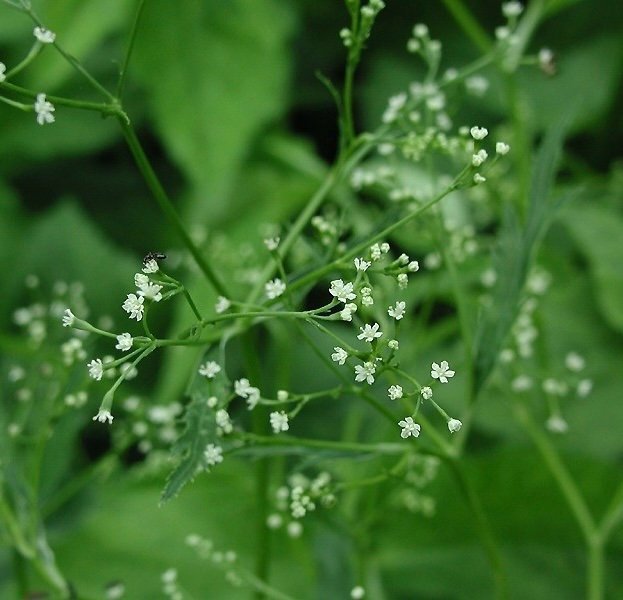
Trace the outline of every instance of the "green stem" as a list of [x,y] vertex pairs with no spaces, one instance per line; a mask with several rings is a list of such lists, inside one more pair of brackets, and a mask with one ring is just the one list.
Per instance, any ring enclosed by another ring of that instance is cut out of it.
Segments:
[[228,296],[226,289],[190,237],[181,219],[167,195],[151,165],[140,143],[132,126],[126,120],[118,118],[120,125],[129,148],[143,177],[159,206],[178,235],[182,242],[193,257],[201,270],[217,292],[224,296]]
[[116,98],[121,99],[124,90],[127,73],[130,60],[134,46],[139,24],[145,5],[145,0],[138,0],[138,5],[135,13],[129,40],[119,77],[116,93]]
[[617,525],[623,521],[623,481],[617,489],[608,508],[603,516],[599,526],[600,535],[604,541],[608,539],[612,531]]
[[492,43],[488,35],[481,25],[474,17],[461,0],[443,0],[444,5],[465,33],[481,51],[486,52],[490,51]]
[[597,537],[587,542],[587,556],[588,564],[587,568],[588,572],[587,579],[587,600],[603,600],[604,596],[604,542]]

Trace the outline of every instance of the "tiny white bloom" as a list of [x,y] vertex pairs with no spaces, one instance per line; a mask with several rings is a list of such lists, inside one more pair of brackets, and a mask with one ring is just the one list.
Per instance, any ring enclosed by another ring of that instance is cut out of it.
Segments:
[[376,369],[375,363],[371,362],[366,362],[362,365],[355,366],[355,375],[356,373],[355,381],[358,382],[366,381],[370,386],[375,382],[374,376]]
[[546,426],[549,431],[553,433],[565,433],[568,429],[568,425],[565,419],[561,416],[556,414],[549,417],[546,423]]
[[380,247],[378,243],[376,243],[371,246],[370,250],[371,254],[371,258],[374,262],[375,261],[379,260],[381,257],[381,251]]
[[357,305],[353,303],[345,304],[344,310],[340,311],[340,315],[341,319],[348,322],[352,321],[352,314],[357,311]]
[[363,272],[367,270],[371,264],[371,262],[367,261],[362,258],[355,258],[354,260],[354,264],[357,271],[359,271]]
[[50,44],[54,42],[56,37],[55,33],[45,28],[37,26],[33,29],[33,34],[38,41],[44,44]]
[[447,383],[449,378],[453,377],[456,371],[450,370],[448,362],[444,360],[440,365],[436,363],[432,363],[431,370],[431,375],[434,379],[438,379],[442,383]]
[[585,367],[585,359],[580,355],[574,352],[571,352],[566,355],[565,360],[565,366],[571,371],[577,372],[582,371]]
[[428,36],[429,31],[428,26],[422,23],[419,23],[413,26],[413,35],[414,37],[423,38],[427,36]]
[[289,394],[287,390],[278,390],[277,394],[277,398],[279,402],[284,402],[288,400]]
[[403,318],[405,314],[406,307],[406,303],[403,301],[397,301],[394,306],[390,306],[388,309],[388,313],[390,317],[392,317],[397,321]]
[[223,296],[218,296],[215,306],[215,312],[218,314],[222,314],[230,308],[231,304],[230,300]]
[[408,276],[406,273],[402,273],[397,276],[397,282],[400,289],[406,289],[406,288],[408,284]]
[[108,424],[112,424],[113,420],[113,415],[107,410],[101,410],[91,419],[94,421],[98,421],[103,423],[108,422]]
[[63,312],[62,323],[63,327],[70,327],[74,324],[75,316],[70,309],[65,309],[64,314]]
[[504,155],[508,154],[510,150],[510,145],[507,144],[503,142],[497,142],[496,145],[496,153],[503,156]]
[[125,380],[130,380],[134,378],[138,375],[138,371],[136,367],[131,363],[126,363],[121,365],[119,369]]
[[230,417],[228,413],[225,409],[221,409],[216,412],[215,419],[217,426],[226,434],[232,432],[233,428]]
[[212,444],[208,444],[204,451],[204,458],[208,466],[213,466],[223,461],[222,451],[222,447]]
[[403,390],[401,386],[399,385],[393,385],[388,388],[388,395],[391,400],[394,400],[399,399],[403,397]]
[[452,418],[448,420],[447,425],[450,432],[453,433],[457,432],[461,429],[462,425],[461,421],[457,419]]
[[265,290],[266,296],[270,299],[274,299],[280,296],[284,293],[286,288],[286,284],[279,278],[275,278],[265,284]]
[[116,338],[118,343],[116,344],[115,348],[120,350],[124,352],[129,351],[132,347],[133,343],[133,339],[130,333],[125,333],[119,334]]
[[218,398],[215,396],[211,396],[206,400],[206,404],[208,408],[215,408],[218,404]]
[[267,238],[263,240],[266,247],[270,252],[275,251],[278,247],[280,242],[280,238],[278,237],[275,237],[271,238]]
[[365,596],[365,589],[361,586],[356,586],[350,591],[350,596],[352,600],[362,600]]
[[162,286],[154,283],[148,282],[148,283],[141,285],[137,293],[139,296],[144,297],[155,302],[159,302],[162,298],[161,289],[162,291]]
[[159,268],[158,262],[154,259],[149,259],[149,260],[145,262],[142,269],[143,273],[150,274],[152,274],[158,272]]
[[409,271],[413,272],[417,272],[419,269],[419,262],[414,260],[415,261],[410,261],[407,268],[408,268]]
[[373,342],[377,338],[381,337],[383,334],[379,329],[379,325],[377,322],[372,325],[366,324],[360,328],[361,333],[357,337],[358,339],[363,340],[367,342]]
[[519,375],[512,380],[511,384],[511,388],[514,392],[519,393],[526,391],[532,388],[533,384],[532,380],[529,376],[525,375]]
[[283,431],[287,431],[289,428],[288,415],[283,411],[275,411],[270,414],[270,423],[274,433],[279,433]]
[[234,390],[236,395],[243,398],[247,398],[252,388],[248,379],[244,378],[234,381]]
[[143,273],[136,273],[134,277],[134,281],[136,288],[140,288],[148,284],[149,282],[149,276]]
[[6,79],[6,74],[5,76],[6,71],[6,67],[4,63],[0,62],[0,83],[5,81]]
[[336,362],[340,365],[344,365],[347,358],[348,358],[348,354],[343,348],[339,347],[334,347],[334,352],[331,356],[332,361]]
[[255,387],[249,387],[248,394],[246,400],[248,410],[253,410],[258,403],[260,399],[260,390]]
[[366,306],[370,306],[374,304],[374,300],[372,296],[363,296],[361,300],[362,305]]
[[127,295],[127,299],[123,302],[122,308],[129,314],[131,319],[136,319],[138,322],[142,319],[144,311],[144,297],[136,295],[132,293]]
[[414,422],[412,417],[408,416],[403,420],[399,421],[398,424],[402,429],[401,433],[401,437],[405,439],[409,437],[409,436],[418,437],[420,434],[421,429],[420,425]]
[[478,167],[482,165],[488,157],[488,153],[483,149],[482,149],[472,156],[472,164],[474,167]]
[[409,257],[407,254],[403,253],[402,253],[397,260],[398,264],[403,265],[407,265],[409,262]]
[[102,360],[98,358],[90,361],[87,366],[88,368],[89,376],[97,381],[101,380],[104,372],[103,364]]
[[591,392],[593,387],[593,381],[589,379],[583,379],[577,383],[576,392],[579,397],[584,397],[588,396]]
[[291,521],[287,526],[287,531],[288,535],[292,538],[299,538],[303,532],[303,528],[302,524],[298,521]]
[[394,339],[393,339],[388,342],[388,346],[390,349],[395,351],[399,349],[399,344],[398,340]]
[[478,184],[483,183],[486,181],[486,178],[480,174],[479,173],[475,173],[477,174],[474,174],[473,179],[474,184]]
[[346,284],[340,279],[331,281],[329,291],[331,295],[335,297],[341,302],[345,304],[349,301],[355,299],[356,295],[353,291],[354,286],[352,282],[347,282]]
[[46,93],[38,93],[34,105],[34,109],[37,115],[37,124],[42,125],[55,122],[54,112],[55,108],[53,104],[46,100]]
[[431,388],[427,386],[420,388],[420,393],[423,399],[427,400],[433,397],[433,392]]
[[523,6],[521,2],[515,1],[510,1],[502,4],[502,12],[505,17],[510,18],[519,16],[523,10]]
[[485,138],[488,134],[488,130],[486,128],[482,127],[475,126],[470,129],[470,133],[473,139],[477,140],[481,140]]
[[390,248],[390,247],[389,243],[385,242],[384,242],[380,244],[380,248],[381,252],[386,254],[389,252]]
[[208,361],[199,367],[198,371],[200,375],[204,376],[209,379],[214,378],[221,370],[220,365],[214,361]]

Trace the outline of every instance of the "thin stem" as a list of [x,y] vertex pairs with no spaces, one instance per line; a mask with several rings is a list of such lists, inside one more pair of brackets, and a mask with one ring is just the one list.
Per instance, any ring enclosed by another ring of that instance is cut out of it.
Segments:
[[143,177],[159,206],[185,246],[192,255],[201,270],[217,292],[224,296],[228,296],[227,291],[223,284],[212,269],[190,237],[181,219],[159,180],[150,163],[131,124],[124,119],[118,118],[120,125],[127,143],[139,169]]
[[119,79],[117,84],[116,97],[121,100],[125,86],[125,83],[129,64],[134,46],[139,24],[145,5],[145,0],[138,0],[138,5],[136,10],[124,59],[120,72]]
[[33,45],[28,53],[24,59],[9,71],[6,74],[6,79],[10,79],[20,72],[25,68],[37,57],[40,52],[42,48],[41,44],[37,42]]
[[600,534],[603,540],[607,540],[614,528],[623,521],[623,481],[617,489],[610,504],[601,520],[599,527]]
[[491,49],[492,43],[488,35],[478,21],[466,7],[461,0],[443,0],[444,4],[455,20],[467,35],[481,51],[486,53]]
[[597,538],[587,541],[587,559],[588,563],[587,568],[588,573],[587,580],[587,600],[603,600],[604,596],[604,544],[602,540]]

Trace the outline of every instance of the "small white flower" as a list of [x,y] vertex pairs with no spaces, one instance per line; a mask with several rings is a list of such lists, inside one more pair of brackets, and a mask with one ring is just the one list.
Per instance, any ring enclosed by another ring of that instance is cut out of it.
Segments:
[[134,277],[134,282],[136,287],[140,289],[141,288],[146,285],[149,284],[149,278],[146,274],[142,273],[136,273]]
[[137,292],[138,295],[158,303],[162,298],[162,293],[161,295],[162,286],[154,283],[149,282],[140,286]]
[[209,379],[214,378],[221,370],[220,365],[214,361],[208,361],[199,367],[198,371],[200,375],[204,376]]
[[473,139],[477,140],[481,140],[485,138],[488,134],[488,130],[486,128],[482,127],[475,126],[470,129],[470,133]]
[[394,339],[393,339],[388,342],[388,347],[392,350],[397,351],[399,348],[399,344],[398,340]]
[[549,431],[553,433],[565,433],[568,429],[568,425],[566,421],[562,416],[554,414],[547,419],[546,426]]
[[106,410],[101,410],[91,419],[94,421],[102,422],[103,423],[108,422],[108,424],[112,424],[113,420],[113,416],[110,411]]
[[281,279],[275,278],[265,284],[265,291],[266,295],[269,299],[273,299],[278,297],[282,295],[285,291],[286,285]]
[[533,385],[533,381],[529,376],[525,375],[520,375],[512,380],[511,384],[511,388],[514,392],[519,393],[530,390]]
[[215,306],[215,312],[218,314],[222,314],[230,308],[231,304],[230,300],[220,295],[217,299]]
[[4,82],[6,79],[6,74],[5,76],[6,70],[6,66],[4,63],[0,62],[0,83]]
[[406,308],[406,303],[403,301],[397,301],[394,306],[390,306],[388,309],[388,313],[390,317],[393,317],[396,321],[400,320],[404,317]]
[[138,322],[142,319],[144,311],[144,297],[136,295],[132,293],[127,295],[127,299],[123,302],[122,308],[129,314],[131,319],[136,319]]
[[33,29],[33,34],[38,41],[44,44],[52,44],[55,40],[56,36],[55,33],[45,28],[37,26]]
[[223,433],[228,434],[233,430],[233,426],[230,417],[228,413],[225,409],[221,409],[216,412],[215,419],[217,426],[221,429]]
[[356,374],[355,379],[356,382],[361,382],[365,380],[370,386],[375,382],[374,376],[376,369],[375,363],[371,362],[366,362],[362,365],[357,365],[354,369]]
[[356,586],[350,591],[350,596],[352,600],[362,600],[365,596],[365,589],[361,586]]
[[389,243],[385,242],[384,242],[380,244],[380,249],[382,253],[386,254],[389,252],[390,248],[390,247]]
[[291,521],[287,526],[287,532],[289,536],[294,539],[298,538],[302,535],[303,531],[303,527],[301,523],[297,521]]
[[206,400],[206,404],[208,408],[215,408],[218,404],[218,398],[215,396],[211,396]]
[[577,383],[576,392],[579,397],[584,397],[588,396],[591,392],[593,387],[593,381],[589,379],[583,379]]
[[90,377],[98,381],[101,381],[104,371],[103,364],[102,360],[98,358],[91,361],[87,364],[89,375]]
[[274,433],[279,433],[283,431],[287,431],[289,428],[288,415],[283,411],[275,411],[270,414],[270,423]]
[[402,253],[397,260],[398,264],[401,265],[407,265],[409,262],[409,257],[407,254],[403,253]]
[[129,351],[132,347],[133,343],[133,339],[130,333],[125,333],[119,334],[116,338],[118,343],[116,344],[115,348],[120,350],[124,352]]
[[401,437],[405,439],[409,437],[409,436],[418,437],[420,434],[421,429],[420,425],[414,422],[412,417],[408,416],[403,420],[399,421],[398,424],[402,429],[401,433]]
[[125,380],[130,380],[134,378],[138,375],[138,371],[136,367],[131,363],[126,363],[121,365],[119,369]]
[[267,238],[263,240],[266,247],[270,252],[274,251],[278,248],[280,241],[280,237],[274,237],[272,238]]
[[585,367],[585,359],[580,355],[574,352],[571,352],[566,355],[565,360],[565,365],[570,371],[577,372],[582,371]]
[[355,299],[356,295],[353,291],[353,283],[349,282],[345,283],[340,279],[331,281],[329,290],[330,294],[336,298],[341,302],[345,304],[349,301]]
[[248,410],[253,410],[258,403],[260,399],[260,392],[258,388],[254,387],[249,387],[248,394],[246,400]]
[[236,395],[243,398],[247,398],[252,388],[248,379],[244,378],[234,381],[234,390]]
[[475,173],[477,174],[474,174],[473,179],[474,184],[478,185],[478,184],[486,182],[486,178],[480,174],[479,173]]
[[372,296],[363,296],[361,300],[362,305],[365,306],[371,306],[374,304],[374,300]]
[[417,272],[419,269],[419,262],[415,260],[414,261],[410,261],[407,267],[410,272]]
[[354,264],[357,271],[365,272],[370,266],[371,262],[367,261],[362,258],[355,258],[354,260]]
[[448,420],[447,425],[450,432],[453,433],[457,432],[461,429],[462,425],[462,421],[452,418]]
[[423,399],[425,400],[429,400],[433,396],[433,392],[431,388],[427,386],[420,388],[420,393]]
[[414,37],[423,38],[427,36],[428,36],[429,32],[428,26],[422,23],[419,23],[413,26],[413,35]]
[[339,347],[334,347],[334,352],[331,356],[332,361],[336,362],[340,365],[344,365],[347,358],[348,358],[348,354],[343,348]]
[[520,2],[516,1],[510,1],[502,4],[502,13],[505,17],[510,18],[516,17],[520,15],[523,10],[523,6]]
[[289,394],[287,390],[278,390],[277,395],[277,400],[280,402],[285,402],[289,399]]
[[380,247],[378,243],[376,243],[371,246],[370,250],[371,254],[371,259],[374,261],[378,261],[381,257],[381,251]]
[[39,93],[34,104],[34,109],[37,115],[37,124],[42,125],[55,122],[55,118],[53,114],[55,110],[55,108],[53,104],[46,100],[46,93]]
[[399,385],[393,385],[388,388],[388,395],[391,400],[394,400],[399,399],[403,397],[403,390],[401,386]]
[[340,315],[341,319],[348,322],[352,321],[352,314],[357,311],[357,305],[353,303],[345,304],[344,310],[340,311]]
[[503,156],[504,155],[508,154],[510,150],[510,145],[507,144],[503,142],[497,142],[496,145],[496,153]]
[[432,363],[431,370],[431,375],[434,379],[438,379],[442,383],[447,383],[449,378],[453,377],[456,371],[450,370],[448,362],[444,360],[440,365],[436,363]]
[[221,447],[213,444],[208,444],[204,451],[204,458],[208,466],[213,466],[222,462],[223,460],[222,452],[223,452]]
[[63,327],[70,327],[74,324],[75,316],[69,308],[64,311],[62,319],[62,323]]
[[149,260],[145,262],[142,269],[143,273],[147,274],[151,274],[155,273],[159,271],[159,267],[158,262],[154,259],[149,259]]
[[363,340],[367,342],[373,342],[377,338],[381,337],[383,334],[379,329],[379,325],[377,322],[372,325],[366,324],[360,328],[361,333],[357,337],[358,339]]
[[472,164],[474,167],[478,167],[482,165],[488,157],[488,153],[483,149],[482,149],[472,156]]
[[402,273],[397,276],[397,282],[400,290],[401,289],[406,289],[406,288],[408,284],[408,276],[406,273]]

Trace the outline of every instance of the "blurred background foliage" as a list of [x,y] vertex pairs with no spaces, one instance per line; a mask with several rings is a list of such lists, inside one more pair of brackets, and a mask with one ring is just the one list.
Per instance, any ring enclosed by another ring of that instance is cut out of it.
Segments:
[[[232,246],[259,238],[258,225],[291,219],[314,190],[336,153],[336,113],[330,97],[314,75],[317,70],[339,83],[345,59],[337,31],[347,24],[345,8],[336,0],[150,0],[147,4],[126,91],[126,106],[168,190],[195,233],[225,234]],[[585,355],[595,387],[591,396],[564,405],[570,433],[555,439],[595,514],[601,514],[622,477],[623,237],[623,112],[623,14],[619,0],[559,0],[539,30],[530,49],[548,46],[557,53],[558,75],[550,79],[529,67],[520,72],[518,85],[524,129],[535,140],[570,105],[573,115],[557,190],[575,189],[575,197],[558,213],[541,246],[538,260],[553,276],[553,286],[540,305],[546,373],[559,371],[569,349]],[[3,275],[0,314],[3,369],[22,352],[12,321],[13,310],[25,302],[25,276],[37,273],[45,290],[58,280],[83,282],[92,314],[120,316],[120,305],[140,259],[147,251],[174,248],[177,243],[135,169],[116,123],[91,114],[58,107],[54,126],[39,127],[31,117],[0,104],[0,263]],[[195,599],[248,597],[225,583],[220,572],[207,570],[182,541],[190,531],[213,538],[219,547],[234,548],[250,566],[253,562],[255,530],[250,528],[255,511],[252,465],[230,460],[164,507],[157,507],[163,474],[136,473],[131,460],[107,478],[99,478],[75,500],[50,515],[51,542],[62,570],[83,593],[100,598],[106,582],[124,580],[128,598],[159,598],[161,571],[176,565],[184,587]],[[356,579],[353,556],[363,552],[372,583],[369,598],[488,598],[493,593],[487,565],[466,509],[449,475],[442,469],[429,491],[437,502],[436,514],[427,518],[384,502],[381,514],[373,510],[384,490],[372,491],[342,509],[353,520],[361,509],[370,521],[353,536],[341,535],[330,511],[312,522],[301,540],[292,540],[278,532],[272,538],[274,584],[297,598],[345,598]],[[465,459],[503,548],[514,597],[550,600],[582,597],[585,563],[578,531],[560,494],[524,434],[513,424],[503,372],[496,375],[482,397]],[[422,68],[403,48],[414,22],[425,22],[444,46],[443,67],[460,66],[480,53],[438,1],[389,2],[369,43],[358,79],[356,114],[361,127],[376,128],[388,97],[422,74]],[[35,4],[44,21],[101,81],[113,87],[134,3],[127,0],[40,0]],[[70,415],[49,441],[43,490],[88,465],[107,448],[106,430],[88,423],[97,402],[93,397],[87,410]],[[173,350],[146,366],[135,386],[159,402],[179,399],[193,356]],[[91,98],[91,92],[53,51],[46,51],[20,79],[23,86],[69,97]],[[455,122],[500,125],[509,113],[502,81],[492,67],[488,95],[462,103]],[[0,59],[13,64],[28,50],[32,24],[18,13],[0,5]],[[607,597],[623,598],[623,529],[618,528],[607,552]],[[310,431],[328,439],[346,410],[325,403],[305,416]],[[312,355],[291,362],[290,380],[301,390],[322,387]],[[421,274],[421,293],[437,300],[437,325],[455,316],[445,310],[443,273]],[[499,1],[466,2],[487,32],[500,23]],[[434,341],[435,332],[415,331],[424,357],[442,348],[448,358],[460,354],[455,340]],[[0,549],[0,597],[14,597],[11,554]],[[459,376],[444,398],[459,415],[464,396]],[[358,466],[328,456],[334,468],[354,473]],[[211,302],[212,293],[196,280],[196,295]],[[277,388],[267,366],[260,387]],[[160,317],[162,330],[186,314]],[[373,428],[375,416],[365,413],[361,416]]]

